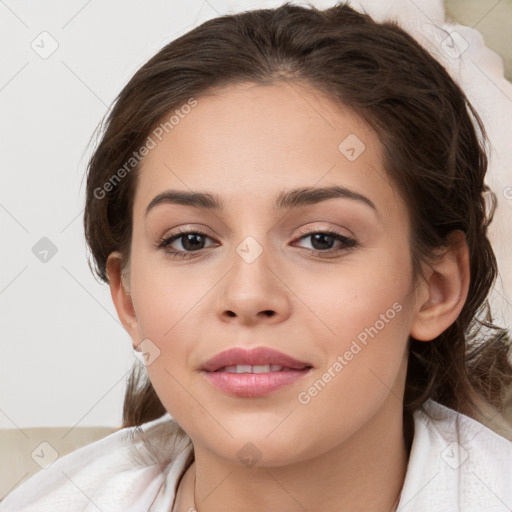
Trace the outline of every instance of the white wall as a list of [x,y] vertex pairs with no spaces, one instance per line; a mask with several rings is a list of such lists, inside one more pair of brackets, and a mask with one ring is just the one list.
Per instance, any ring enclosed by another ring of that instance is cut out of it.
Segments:
[[[126,375],[133,361],[130,338],[119,323],[107,286],[96,282],[87,265],[82,223],[85,185],[82,181],[89,153],[88,141],[108,106],[135,71],[162,46],[201,22],[229,10],[221,0],[153,1],[118,0],[106,2],[87,2],[83,0],[38,2],[6,0],[0,4],[0,47],[4,50],[1,58],[0,91],[2,114],[0,118],[1,156],[0,218],[2,233],[0,276],[1,337],[0,377],[0,428],[44,426],[98,425],[117,426],[120,422]],[[43,264],[31,250],[45,236],[58,248],[56,254]],[[39,52],[48,51],[53,43],[59,45],[49,58],[41,58],[31,47],[33,41]],[[38,36],[46,30],[56,42],[46,36]]]

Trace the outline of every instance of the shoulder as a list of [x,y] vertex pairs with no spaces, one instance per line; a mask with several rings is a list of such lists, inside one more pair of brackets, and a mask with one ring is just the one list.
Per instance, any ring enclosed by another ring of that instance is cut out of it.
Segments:
[[45,512],[70,512],[88,510],[104,510],[124,512],[148,510],[165,485],[170,473],[177,473],[173,479],[177,479],[191,447],[190,441],[168,413],[160,418],[137,427],[133,427],[122,429],[100,440],[83,447],[59,459],[46,469],[42,470],[17,488],[0,503],[0,512]]
[[414,425],[415,431],[404,485],[398,510],[420,512],[446,510],[463,510],[467,512],[485,510],[489,512],[512,508],[512,442],[476,420],[430,400],[424,404],[423,408],[414,413]]

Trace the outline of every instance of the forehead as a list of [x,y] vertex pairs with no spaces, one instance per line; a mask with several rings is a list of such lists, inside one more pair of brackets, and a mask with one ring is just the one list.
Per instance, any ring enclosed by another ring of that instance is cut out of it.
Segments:
[[297,84],[275,84],[271,85],[239,84],[215,90],[196,98],[196,106],[178,117],[172,127],[155,139],[156,145],[143,160],[139,172],[134,208],[134,215],[142,215],[149,202],[157,195],[165,190],[212,192],[226,198],[227,204],[238,204],[246,209],[253,205],[259,209],[266,203],[272,208],[276,192],[289,188],[340,185],[376,198],[374,202],[393,209],[389,202],[397,203],[398,196],[384,170],[382,147],[377,135],[362,119],[350,111],[334,104],[313,88]]

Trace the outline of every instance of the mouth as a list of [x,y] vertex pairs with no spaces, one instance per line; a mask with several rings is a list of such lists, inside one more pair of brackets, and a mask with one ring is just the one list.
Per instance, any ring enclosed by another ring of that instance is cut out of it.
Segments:
[[200,369],[207,372],[225,371],[231,373],[262,373],[275,372],[285,370],[302,370],[312,366],[310,363],[299,360],[269,347],[256,347],[251,349],[239,347],[234,347],[223,351],[208,360]]
[[258,347],[251,349],[236,347],[222,352],[207,361],[200,369],[210,384],[219,390],[229,395],[240,397],[257,397],[267,395],[285,386],[291,385],[308,374],[313,367],[310,363],[298,360],[288,355],[266,347]]
[[214,371],[217,372],[222,372],[242,374],[243,373],[250,373],[259,374],[272,372],[291,371],[295,371],[298,369],[291,368],[276,364],[258,365],[246,365],[240,364],[238,365],[226,366]]

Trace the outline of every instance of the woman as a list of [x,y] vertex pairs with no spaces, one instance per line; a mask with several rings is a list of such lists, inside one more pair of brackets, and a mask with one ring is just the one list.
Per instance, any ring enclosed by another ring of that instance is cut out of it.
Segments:
[[485,132],[476,112],[442,66],[405,32],[392,23],[379,23],[343,4],[324,10],[287,5],[212,19],[166,46],[136,73],[117,99],[88,169],[85,228],[96,274],[108,284],[120,319],[142,357],[149,379],[135,370],[126,392],[123,430],[57,461],[47,474],[39,474],[7,497],[0,510],[93,510],[310,510],[498,510],[511,506],[512,444],[474,419],[482,402],[501,409],[511,377],[507,333],[486,319],[486,298],[496,276],[496,261],[486,233],[493,212],[487,212]]

